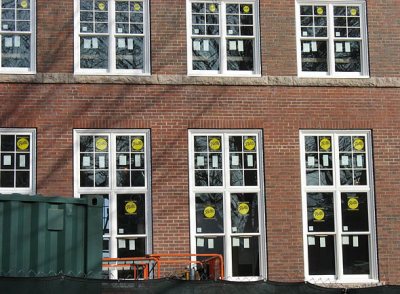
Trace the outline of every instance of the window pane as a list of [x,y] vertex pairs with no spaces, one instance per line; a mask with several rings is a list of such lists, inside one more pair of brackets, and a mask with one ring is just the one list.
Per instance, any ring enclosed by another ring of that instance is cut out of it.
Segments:
[[242,193],[238,194],[231,194],[231,215],[232,233],[251,233],[258,232],[259,227],[258,214],[258,204],[257,193]]
[[227,64],[228,70],[245,70],[252,71],[254,67],[253,66],[253,44],[254,40],[227,40],[228,45],[227,48]]
[[[128,257],[142,257],[146,255],[146,238],[118,238],[117,240],[118,250],[117,255],[119,258]],[[132,268],[128,270],[118,270],[118,279],[133,279],[134,272]],[[139,266],[137,273],[139,279],[144,279],[143,271]]]
[[106,69],[108,66],[108,37],[81,37],[80,42],[81,57],[80,62],[81,68]]
[[15,136],[13,135],[1,135],[1,151],[15,151]]
[[367,193],[341,193],[342,219],[343,231],[369,231],[368,218],[368,208]]
[[118,231],[116,232],[120,235],[129,234],[146,234],[145,223],[145,194],[117,194],[117,225]]
[[223,220],[223,193],[196,193],[196,233],[224,233]]
[[302,51],[302,71],[312,71],[327,72],[327,41],[301,41]]
[[193,61],[193,70],[219,70],[219,39],[192,39]]
[[307,205],[308,227],[308,232],[331,232],[335,231],[334,220],[333,193],[307,193]]
[[14,187],[14,172],[12,171],[1,171],[0,174],[0,186],[4,188],[9,187]]
[[361,49],[361,45],[359,41],[348,41],[344,42],[335,42],[335,70],[339,72],[361,72],[361,58],[360,53]]
[[369,235],[350,235],[348,236],[342,236],[342,240],[343,260],[343,268],[344,274],[370,274],[369,261]]
[[[197,237],[196,240],[196,253],[199,254],[220,254],[224,257],[224,237],[212,237],[206,236],[208,237]],[[203,260],[208,258],[210,257],[197,257],[197,260]]]
[[2,67],[20,67],[29,68],[31,59],[30,56],[30,48],[31,44],[30,35],[2,35]]
[[259,267],[259,240],[258,236],[253,236],[251,237],[232,237],[232,270],[233,276],[260,276]]
[[144,50],[143,37],[137,37],[133,38],[116,38],[116,65],[117,69],[143,69],[144,63]]
[[335,247],[334,236],[330,235],[325,236],[308,236],[308,255],[309,275],[335,275]]

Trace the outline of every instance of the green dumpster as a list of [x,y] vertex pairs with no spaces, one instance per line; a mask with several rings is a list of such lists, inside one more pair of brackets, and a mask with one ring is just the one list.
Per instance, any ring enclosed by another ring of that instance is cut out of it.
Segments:
[[77,277],[101,278],[102,241],[102,211],[103,199],[98,196],[90,196],[80,199],[61,197],[54,197],[32,196],[16,194],[0,194],[0,276],[35,277],[51,276],[62,274]]

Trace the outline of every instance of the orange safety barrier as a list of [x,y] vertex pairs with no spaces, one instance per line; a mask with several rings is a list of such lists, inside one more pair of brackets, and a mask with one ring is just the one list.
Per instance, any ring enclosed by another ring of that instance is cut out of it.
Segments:
[[[161,266],[167,264],[171,265],[176,264],[186,264],[188,265],[195,264],[199,265],[203,268],[207,267],[208,273],[208,279],[224,279],[224,264],[222,255],[218,254],[151,254],[144,257],[120,258],[103,258],[103,262],[102,265],[103,269],[116,269],[120,268],[124,269],[127,267],[133,270],[133,279],[137,280],[140,278],[147,280],[150,276],[151,271],[153,273],[153,277],[160,278],[161,272]],[[192,260],[194,257],[207,257],[203,260]],[[144,274],[140,277],[139,270],[140,268]],[[155,267],[157,268],[157,272],[154,271]]]

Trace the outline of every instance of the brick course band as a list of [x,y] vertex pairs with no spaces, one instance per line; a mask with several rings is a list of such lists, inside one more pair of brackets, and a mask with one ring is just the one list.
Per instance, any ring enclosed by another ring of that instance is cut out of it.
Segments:
[[0,83],[11,83],[66,84],[127,84],[160,85],[236,85],[263,86],[276,86],[333,87],[331,86],[374,88],[400,88],[400,78],[394,77],[381,77],[352,79],[318,78],[302,78],[290,76],[273,76],[251,77],[224,77],[212,76],[203,77],[180,75],[162,75],[140,76],[116,76],[98,75],[94,76],[84,75],[76,75],[64,73],[40,73],[32,75],[0,75]]

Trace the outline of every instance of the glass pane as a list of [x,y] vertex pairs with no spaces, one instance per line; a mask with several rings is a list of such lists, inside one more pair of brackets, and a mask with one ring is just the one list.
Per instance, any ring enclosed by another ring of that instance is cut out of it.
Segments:
[[2,153],[1,156],[1,169],[14,169],[14,156],[16,156],[12,153]]
[[193,65],[193,70],[219,70],[219,39],[192,39]]
[[95,168],[98,169],[108,169],[109,162],[108,157],[108,153],[96,153],[95,156]]
[[131,172],[123,170],[125,171],[117,171],[116,174],[116,178],[117,186],[120,187],[129,187],[130,185],[130,173]]
[[94,147],[93,141],[93,137],[91,136],[80,136],[80,152],[92,152]]
[[[146,238],[131,238],[127,239],[121,238],[117,239],[118,250],[117,255],[119,258],[128,257],[142,257],[146,255]],[[133,279],[134,271],[132,268],[128,270],[118,270],[118,279]],[[137,272],[137,278],[142,279],[144,278],[143,271],[140,267]]]
[[310,170],[306,171],[306,185],[319,185],[319,171],[317,170]]
[[242,151],[242,137],[240,136],[230,136],[229,139],[229,151]]
[[142,37],[137,37],[133,38],[116,38],[116,65],[117,69],[143,69],[144,65],[144,45]]
[[242,193],[238,194],[231,194],[231,217],[232,233],[253,233],[258,232],[259,228],[258,213],[258,204],[257,193]]
[[2,35],[2,67],[20,67],[29,68],[31,59],[30,54],[30,45],[31,47],[30,35]]
[[361,45],[360,41],[347,41],[345,42],[335,42],[335,70],[339,72],[361,72]]
[[196,193],[196,233],[224,233],[223,220],[223,193]]
[[195,136],[194,139],[194,151],[199,152],[203,152],[208,150],[207,147],[208,142],[207,140],[207,136]]
[[30,167],[30,157],[29,153],[25,153],[27,154],[17,154],[16,157],[16,169],[29,169]]
[[108,171],[96,171],[95,174],[95,186],[98,187],[107,187],[108,185]]
[[231,153],[229,154],[230,158],[230,169],[241,169],[243,168],[242,157],[242,153]]
[[223,185],[222,170],[210,170],[209,173],[209,185],[212,186],[221,186]]
[[244,185],[247,186],[256,186],[258,185],[257,178],[257,170],[244,170]]
[[117,194],[117,226],[119,235],[130,234],[146,234],[145,223],[145,194]]
[[308,228],[308,232],[332,232],[335,230],[334,223],[334,216],[333,197],[333,193],[307,193],[307,206]]
[[342,217],[343,231],[369,231],[368,218],[368,208],[367,193],[342,193],[341,195]]
[[306,136],[305,139],[305,150],[306,152],[313,151],[318,151],[317,136]]
[[81,171],[80,174],[80,187],[93,187],[94,185],[94,175],[93,171]]
[[208,172],[203,170],[196,170],[195,173],[195,186],[208,186]]
[[81,37],[80,42],[80,47],[81,53],[80,64],[81,68],[105,69],[108,68],[108,37]]
[[[224,237],[212,237],[206,236],[208,237],[197,237],[196,240],[196,253],[199,254],[220,254],[224,256]],[[197,257],[197,260],[201,260],[209,258],[210,257]]]
[[93,154],[89,153],[81,153],[80,156],[80,169],[93,169],[93,165],[94,161],[93,158]]
[[259,241],[257,236],[253,236],[251,237],[232,237],[232,270],[233,276],[259,276]]
[[252,71],[254,67],[253,64],[253,44],[254,40],[250,40],[246,39],[247,40],[227,40],[227,64],[228,70],[243,70]]
[[116,152],[128,152],[129,150],[129,136],[117,136],[116,139]]
[[12,171],[1,171],[0,174],[0,187],[14,187],[14,172]]
[[333,185],[333,174],[332,170],[321,170],[320,173],[320,185],[325,186],[323,185],[327,185],[329,186]]
[[131,186],[134,187],[144,187],[145,185],[145,172],[143,171],[132,171],[131,174]]
[[230,182],[231,186],[243,186],[243,171],[241,170],[231,170],[230,173]]
[[343,268],[344,274],[370,274],[369,263],[369,235],[350,235],[348,236],[342,236],[343,264]]
[[1,135],[1,151],[15,151],[15,136],[13,135]]
[[16,187],[29,187],[30,173],[29,171],[17,171],[16,174]]
[[330,235],[328,236],[308,236],[308,255],[309,275],[335,275],[335,251],[334,236]]
[[301,41],[302,51],[302,71],[312,71],[327,72],[327,41]]

